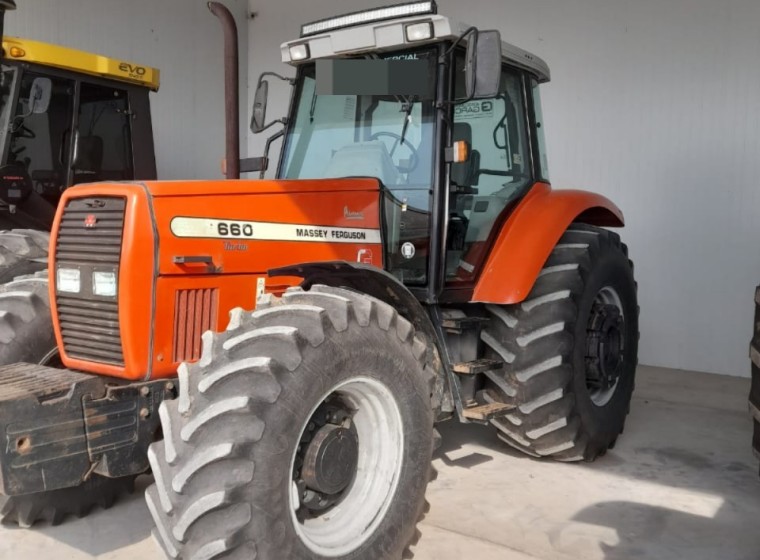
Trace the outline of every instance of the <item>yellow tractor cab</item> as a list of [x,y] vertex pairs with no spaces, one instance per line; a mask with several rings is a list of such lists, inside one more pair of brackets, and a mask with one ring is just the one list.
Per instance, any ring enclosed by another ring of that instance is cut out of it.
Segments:
[[0,230],[15,228],[49,230],[61,193],[71,185],[81,183],[157,178],[149,99],[149,93],[159,88],[159,70],[145,65],[32,40],[4,37],[2,43],[2,69],[0,73]]

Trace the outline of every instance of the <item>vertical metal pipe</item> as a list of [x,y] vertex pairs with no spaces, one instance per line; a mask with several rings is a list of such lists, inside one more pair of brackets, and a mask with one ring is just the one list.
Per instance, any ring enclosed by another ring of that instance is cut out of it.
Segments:
[[222,4],[218,2],[208,2],[208,8],[221,22],[224,32],[224,58],[225,88],[224,95],[225,103],[226,179],[239,179],[240,175],[239,117],[238,37],[236,23],[230,11]]
[[[9,10],[15,10],[16,8],[15,0],[0,0],[0,41],[4,35],[4,22],[5,12]],[[2,58],[2,52],[0,48],[0,58]]]

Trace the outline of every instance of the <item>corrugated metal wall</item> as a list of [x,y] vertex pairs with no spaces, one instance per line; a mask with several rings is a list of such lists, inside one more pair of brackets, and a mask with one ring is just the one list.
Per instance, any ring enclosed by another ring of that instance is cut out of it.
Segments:
[[[221,26],[201,0],[17,0],[18,9],[7,14],[5,30],[7,34],[59,44],[158,67],[161,71],[161,90],[151,96],[159,176],[163,178],[221,178],[220,162],[224,154],[223,47]],[[247,43],[247,0],[223,0],[236,16],[243,46]],[[246,81],[243,73],[241,88],[242,108],[246,105]],[[247,50],[243,47],[241,53],[241,68],[245,73]],[[244,151],[245,147],[246,115],[242,114]]]
[[[642,363],[736,375],[748,375],[748,341],[751,335],[754,286],[760,282],[760,190],[757,185],[760,171],[760,43],[760,2],[754,0],[471,0],[464,2],[439,0],[440,12],[485,28],[499,27],[504,38],[545,58],[553,69],[553,81],[544,90],[550,164],[555,187],[582,187],[606,194],[622,207],[629,223],[623,233],[636,264],[641,306],[641,359]],[[250,9],[259,15],[250,23],[250,95],[260,70],[288,71],[279,62],[279,43],[298,36],[300,22],[393,2],[372,0],[323,0],[305,3],[300,0],[250,0]],[[286,97],[274,97],[268,111],[271,118],[285,113]],[[250,154],[260,153],[264,138],[250,136]]]

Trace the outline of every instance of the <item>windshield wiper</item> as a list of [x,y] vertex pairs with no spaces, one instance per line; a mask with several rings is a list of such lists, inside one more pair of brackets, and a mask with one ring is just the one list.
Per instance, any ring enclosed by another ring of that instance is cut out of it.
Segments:
[[410,120],[411,120],[411,112],[414,106],[415,97],[410,97],[402,106],[402,110],[404,113],[404,120],[400,137],[400,144],[403,144]]

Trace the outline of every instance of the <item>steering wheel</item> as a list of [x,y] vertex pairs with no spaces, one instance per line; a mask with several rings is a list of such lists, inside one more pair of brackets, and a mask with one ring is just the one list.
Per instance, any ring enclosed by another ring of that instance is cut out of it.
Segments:
[[[406,139],[403,144],[410,152],[409,164],[405,166],[403,165],[394,165],[400,173],[409,173],[416,168],[419,163],[419,156],[417,151]],[[384,136],[393,138],[395,141],[389,152],[391,160],[396,149],[401,143],[402,139],[400,135],[395,133],[384,131],[373,133],[369,140],[376,140]]]

